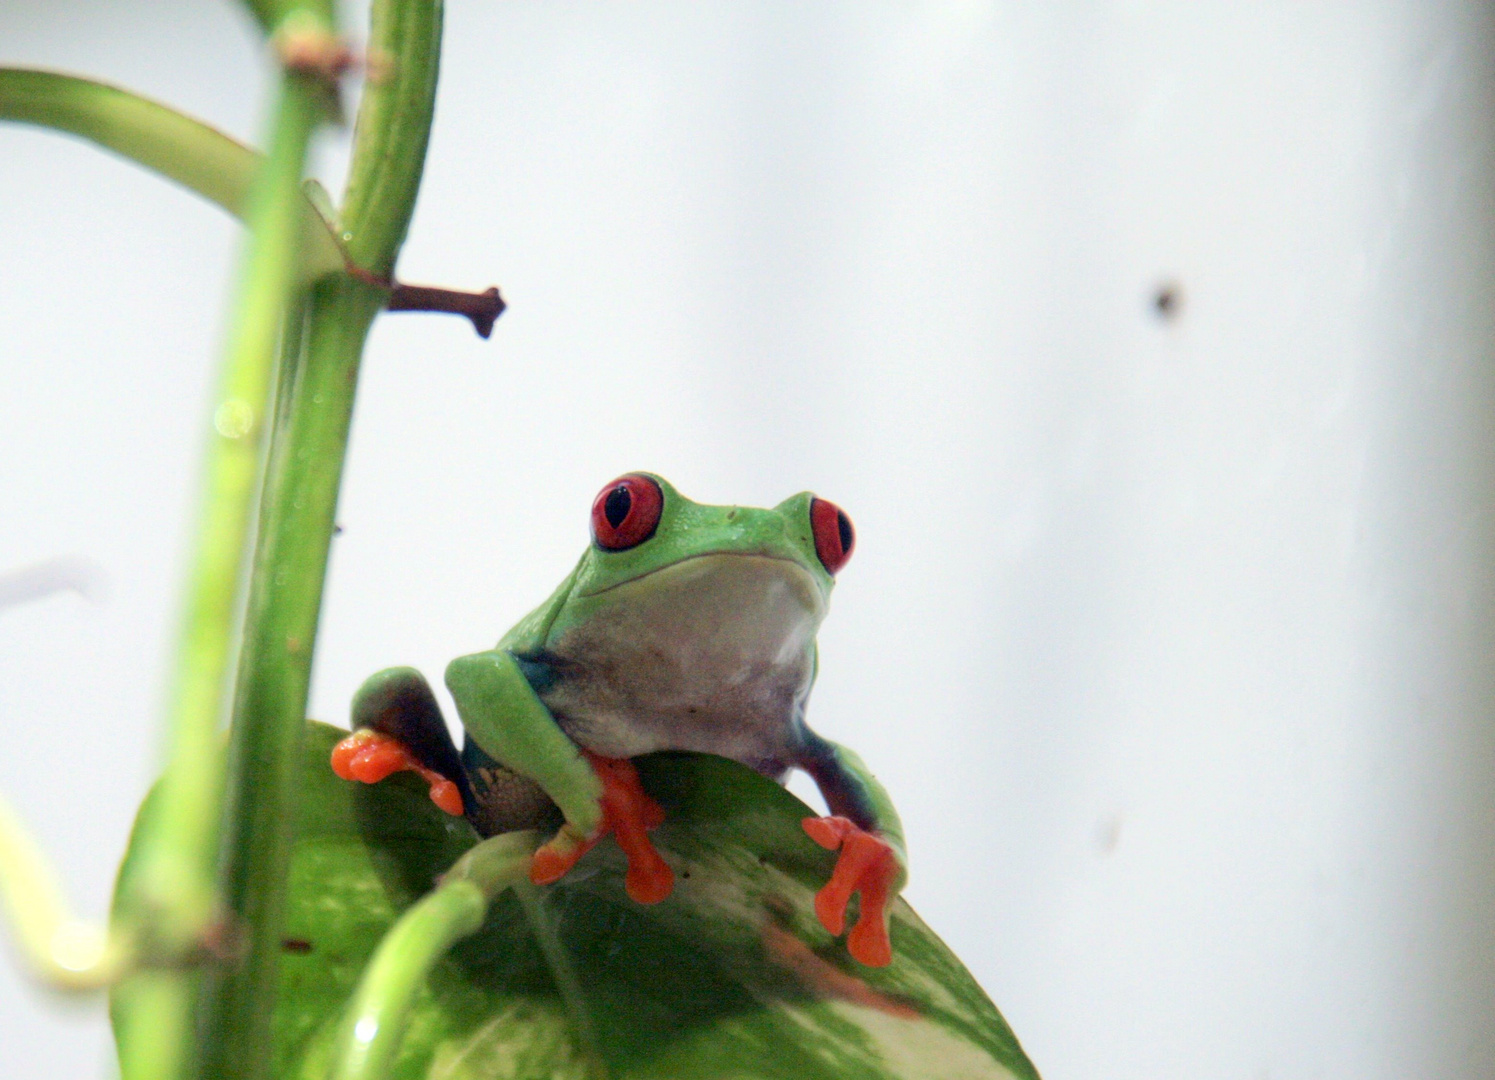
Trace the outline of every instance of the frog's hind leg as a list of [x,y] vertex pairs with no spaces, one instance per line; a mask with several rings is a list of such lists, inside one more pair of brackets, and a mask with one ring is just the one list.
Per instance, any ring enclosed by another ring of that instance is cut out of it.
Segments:
[[486,837],[518,829],[536,829],[552,834],[563,822],[562,813],[538,783],[505,766],[486,753],[471,736],[467,735],[464,740],[461,758],[464,773],[473,792],[467,803],[467,817],[479,833]]
[[832,812],[831,817],[803,819],[803,829],[816,843],[839,854],[830,881],[816,894],[815,914],[829,932],[839,936],[845,928],[845,910],[854,892],[860,894],[859,918],[847,938],[848,951],[857,961],[872,966],[884,966],[892,961],[887,909],[907,878],[901,823],[885,790],[855,753],[806,730],[797,764],[813,777]]
[[389,668],[368,678],[354,697],[352,712],[353,735],[341,741],[332,752],[332,768],[342,778],[373,784],[398,771],[415,771],[428,781],[432,800],[446,812],[460,817],[473,803],[473,793],[429,682],[414,668]]

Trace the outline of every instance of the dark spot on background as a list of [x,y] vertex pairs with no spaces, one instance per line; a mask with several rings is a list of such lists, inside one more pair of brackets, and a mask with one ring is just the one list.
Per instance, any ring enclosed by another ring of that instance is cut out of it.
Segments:
[[287,952],[298,954],[308,954],[313,950],[312,942],[302,939],[285,938],[282,942],[282,949]]
[[1180,285],[1174,281],[1165,281],[1157,286],[1153,293],[1150,305],[1154,315],[1161,320],[1167,322],[1175,320],[1181,313],[1183,302],[1183,293]]

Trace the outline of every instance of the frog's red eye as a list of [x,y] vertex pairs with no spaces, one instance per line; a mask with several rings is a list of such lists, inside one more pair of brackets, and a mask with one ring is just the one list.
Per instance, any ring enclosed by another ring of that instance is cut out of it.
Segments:
[[591,519],[594,539],[600,547],[613,551],[626,550],[644,542],[653,535],[660,521],[663,505],[663,494],[657,482],[645,475],[631,474],[619,478],[602,489],[593,503]]
[[828,573],[835,575],[849,559],[855,543],[855,534],[849,517],[835,504],[819,498],[812,498],[810,514],[817,555]]

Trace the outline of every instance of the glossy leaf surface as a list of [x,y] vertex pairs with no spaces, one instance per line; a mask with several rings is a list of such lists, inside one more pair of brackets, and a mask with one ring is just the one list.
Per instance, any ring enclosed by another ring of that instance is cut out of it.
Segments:
[[[876,970],[858,966],[814,919],[812,897],[831,872],[834,857],[811,842],[798,823],[810,812],[788,791],[743,767],[708,755],[660,754],[638,761],[644,783],[670,816],[652,838],[677,875],[675,892],[661,904],[643,907],[625,897],[623,859],[611,840],[598,846],[560,884],[499,899],[483,928],[440,962],[416,1006],[395,1075],[404,1078],[685,1077],[803,1080],[825,1077],[1037,1078],[1009,1028],[963,966],[902,901],[892,909],[893,965]],[[275,1076],[324,1077],[344,1006],[363,966],[390,925],[476,837],[463,821],[446,816],[427,800],[423,783],[406,773],[369,788],[336,779],[326,763],[340,730],[313,723],[308,733],[275,1028]]]

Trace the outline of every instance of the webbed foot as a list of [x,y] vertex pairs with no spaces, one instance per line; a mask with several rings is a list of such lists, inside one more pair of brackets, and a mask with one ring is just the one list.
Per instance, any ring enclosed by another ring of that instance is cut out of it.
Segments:
[[548,842],[538,849],[531,864],[530,878],[536,885],[550,884],[564,876],[584,854],[609,833],[614,835],[628,862],[625,889],[630,898],[641,904],[657,903],[669,896],[673,888],[673,873],[649,841],[646,831],[663,823],[665,815],[658,803],[643,790],[635,766],[629,760],[604,758],[583,750],[603,784],[602,823],[593,834],[585,837],[568,823]]
[[376,783],[398,771],[412,771],[422,776],[430,786],[429,794],[433,802],[446,813],[457,817],[464,814],[463,800],[458,785],[438,772],[421,764],[401,740],[368,728],[363,728],[342,740],[334,748],[331,755],[331,768],[341,778],[371,784]]
[[840,852],[830,880],[817,894],[815,902],[816,914],[822,924],[831,934],[839,936],[844,931],[846,907],[853,893],[860,892],[860,914],[847,939],[847,948],[852,957],[865,965],[877,967],[889,965],[892,958],[888,929],[887,905],[902,871],[895,848],[876,834],[862,829],[845,817],[803,818],[802,826],[811,839],[826,849]]

